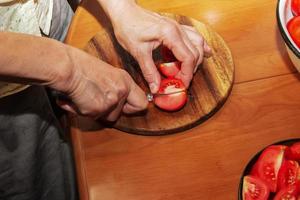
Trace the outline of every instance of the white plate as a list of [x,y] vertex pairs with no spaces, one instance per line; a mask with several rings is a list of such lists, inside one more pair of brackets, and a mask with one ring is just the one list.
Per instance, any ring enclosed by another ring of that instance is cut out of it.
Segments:
[[294,42],[291,37],[287,29],[286,25],[291,18],[293,18],[293,16],[291,10],[291,0],[278,0],[277,11],[277,20],[280,32],[285,42],[286,47],[291,60],[299,72],[300,72],[300,50]]

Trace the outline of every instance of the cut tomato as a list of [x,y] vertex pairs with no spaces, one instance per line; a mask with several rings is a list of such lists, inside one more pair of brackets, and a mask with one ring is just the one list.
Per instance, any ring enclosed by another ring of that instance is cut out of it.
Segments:
[[161,84],[158,93],[154,95],[154,101],[155,105],[164,110],[171,111],[175,111],[180,109],[186,104],[187,100],[187,93],[183,83],[181,80],[173,78],[162,79]]
[[295,143],[291,146],[286,149],[285,157],[288,159],[293,160],[300,161],[300,142],[296,142],[298,143]]
[[158,64],[158,67],[160,71],[164,76],[169,77],[173,77],[180,71],[181,67],[181,63],[179,61],[175,61],[175,62],[162,63]]
[[275,195],[274,200],[297,200],[297,196],[298,194],[297,190],[295,186],[290,186],[282,189]]
[[161,52],[162,58],[164,62],[172,62],[177,61],[176,57],[174,55],[171,50],[169,50],[166,46],[162,46],[161,48]]
[[279,190],[284,188],[290,186],[296,185],[297,179],[298,178],[299,164],[296,162],[298,161],[290,160],[284,160],[282,165],[279,171],[278,176],[278,188]]
[[299,16],[292,18],[287,24],[287,28],[289,32],[291,37],[297,46],[300,48],[300,16]]
[[293,15],[298,16],[300,15],[300,0],[292,0],[291,3],[291,8]]
[[253,167],[251,173],[251,175],[256,176],[266,183],[270,190],[270,191],[275,192],[277,191],[277,187],[278,173],[283,161],[284,155],[284,151],[286,148],[286,146],[280,145],[274,145],[267,147],[261,154],[258,159],[258,160]]
[[269,196],[269,189],[265,183],[256,177],[252,176],[245,176],[243,179],[243,200],[267,200]]

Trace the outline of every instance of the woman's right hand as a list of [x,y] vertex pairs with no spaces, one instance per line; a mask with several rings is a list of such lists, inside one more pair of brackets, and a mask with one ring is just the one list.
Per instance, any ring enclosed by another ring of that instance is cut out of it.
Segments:
[[67,76],[63,76],[60,78],[56,78],[49,86],[57,90],[65,93],[71,101],[58,101],[60,107],[70,112],[92,117],[95,118],[101,118],[110,121],[115,121],[122,112],[130,114],[141,111],[147,108],[148,102],[145,94],[141,88],[137,85],[126,71],[114,67],[94,57],[93,57],[82,51],[71,47],[67,47],[71,65],[70,69],[67,73]]

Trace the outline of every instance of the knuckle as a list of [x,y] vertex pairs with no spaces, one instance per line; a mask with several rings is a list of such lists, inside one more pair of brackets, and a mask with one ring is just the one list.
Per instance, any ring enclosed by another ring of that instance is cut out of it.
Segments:
[[113,106],[118,103],[119,98],[116,92],[114,91],[110,91],[105,94],[106,103],[108,106],[109,107]]
[[118,79],[121,80],[129,81],[131,78],[131,77],[127,71],[123,69],[119,69],[119,74]]
[[84,103],[83,106],[78,107],[78,110],[81,115],[86,116],[93,117],[93,116],[103,112],[103,97],[99,97],[101,96],[99,94],[95,94],[93,95],[87,95],[88,99],[86,102],[91,102],[89,103]]
[[123,70],[120,70],[120,75],[119,80],[120,80],[118,84],[117,85],[117,90],[119,98],[121,98],[125,96],[127,96],[127,95],[129,91],[129,85],[131,84],[132,80],[131,76],[129,75],[127,71]]
[[203,46],[204,44],[204,38],[203,37],[199,35],[197,38],[197,44]]
[[164,25],[162,30],[164,35],[174,34],[178,33],[178,29],[175,23],[169,22],[168,22]]
[[102,98],[98,95],[95,95],[95,99],[93,103],[93,107],[87,112],[84,114],[90,117],[95,117],[101,115],[105,112],[105,110]]

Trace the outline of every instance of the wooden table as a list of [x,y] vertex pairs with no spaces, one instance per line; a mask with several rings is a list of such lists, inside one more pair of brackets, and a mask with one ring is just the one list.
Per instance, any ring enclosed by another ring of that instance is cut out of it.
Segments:
[[[178,134],[158,137],[148,137],[129,134],[114,129],[101,127],[101,125],[85,118],[72,118],[72,135],[81,199],[103,200],[144,200],[173,199],[196,200],[203,199],[222,200],[237,199],[238,186],[243,169],[253,155],[267,145],[279,141],[300,136],[300,77],[292,65],[287,55],[283,42],[277,29],[275,13],[276,1],[272,0],[252,0],[248,1],[240,0],[233,1],[229,0],[139,0],[139,4],[146,8],[154,11],[175,13],[192,17],[209,24],[213,28],[223,37],[231,49],[233,54],[236,68],[235,75],[235,83],[231,95],[221,110],[206,122],[192,129]],[[100,9],[95,0],[86,0],[79,8],[76,13],[66,41],[70,45],[83,48],[90,38],[94,36],[100,27],[98,21]]]

